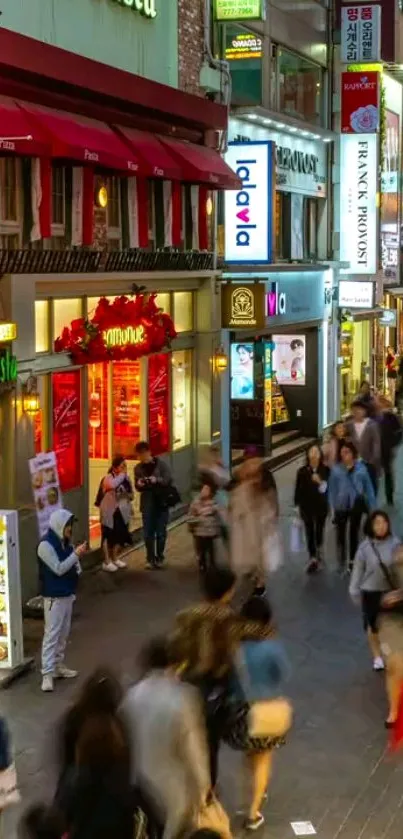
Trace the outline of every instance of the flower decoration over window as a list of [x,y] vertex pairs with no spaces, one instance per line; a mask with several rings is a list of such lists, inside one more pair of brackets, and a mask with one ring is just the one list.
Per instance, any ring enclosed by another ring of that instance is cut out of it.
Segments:
[[158,352],[169,346],[176,333],[172,319],[158,307],[155,301],[156,295],[137,294],[133,297],[121,296],[111,302],[105,298],[101,298],[91,319],[80,318],[73,321],[69,327],[65,327],[61,335],[56,340],[54,346],[55,352],[68,352],[75,364],[83,364],[103,362],[111,360],[134,360],[142,356]]

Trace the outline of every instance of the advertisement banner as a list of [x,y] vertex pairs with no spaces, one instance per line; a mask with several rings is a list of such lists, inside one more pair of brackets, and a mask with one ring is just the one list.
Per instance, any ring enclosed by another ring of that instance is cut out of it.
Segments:
[[339,283],[339,306],[348,309],[354,308],[359,309],[372,309],[374,304],[374,292],[375,286],[373,282],[357,281],[347,281],[341,280]]
[[379,73],[372,71],[367,73],[345,72],[341,73],[341,129],[342,133],[372,134],[378,131],[380,115],[379,102]]
[[296,335],[287,335],[272,335],[272,341],[274,346],[273,351],[273,371],[277,381],[278,385],[297,385],[304,386],[306,383],[306,338],[304,334]]
[[264,0],[215,0],[214,5],[214,12],[215,20],[220,21],[257,20],[264,18]]
[[42,453],[28,461],[35,506],[38,524],[39,535],[42,539],[49,527],[49,520],[52,513],[63,507],[56,457],[55,451],[53,451],[46,453]]
[[226,162],[237,174],[242,181],[242,190],[226,190],[225,195],[225,262],[230,263],[264,264],[272,262],[273,190],[273,143],[268,141],[242,143],[230,143],[225,158]]
[[170,447],[169,395],[170,391],[169,382],[169,371],[171,360],[171,354],[167,353],[150,355],[148,370],[148,406],[149,410],[148,425],[149,433],[148,438],[151,449],[154,455],[159,455],[168,451]]
[[353,6],[349,5],[341,9],[341,63],[353,63],[376,62],[380,60],[381,50],[381,5],[357,5]]
[[375,274],[377,270],[377,148],[378,138],[376,134],[368,135],[347,134],[341,136],[340,175],[340,261],[350,263],[348,273],[363,274]]
[[249,343],[235,343],[231,344],[231,399],[254,399],[254,343]]
[[61,488],[64,493],[82,485],[81,438],[81,379],[79,370],[52,373],[52,417],[53,447],[56,455]]
[[273,383],[272,351],[272,343],[266,343],[264,349],[264,424],[266,428],[272,425],[273,414],[272,405]]
[[400,124],[399,115],[390,110],[386,110],[386,128],[383,145],[383,167],[381,175],[381,201],[380,214],[381,236],[381,257],[384,280],[388,283],[397,283],[399,274],[399,172],[400,150]]

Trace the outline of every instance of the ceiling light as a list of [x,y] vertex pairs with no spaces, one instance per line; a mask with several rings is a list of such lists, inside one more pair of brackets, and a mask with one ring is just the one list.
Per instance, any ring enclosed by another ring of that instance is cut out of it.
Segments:
[[322,138],[324,140],[322,141],[328,143],[332,142],[332,138]]
[[257,115],[255,114],[247,114],[248,118],[252,120],[256,120],[257,119]]
[[275,124],[278,129],[282,129],[285,128],[285,124],[284,124],[280,122],[276,123]]
[[320,139],[320,135],[316,134],[314,134],[313,137],[315,139]]
[[288,130],[291,132],[296,133],[298,129],[295,127],[290,126]]
[[267,118],[263,119],[263,124],[267,125],[272,124],[273,121],[271,119]]
[[306,131],[301,131],[301,135],[307,137],[311,136],[310,132]]

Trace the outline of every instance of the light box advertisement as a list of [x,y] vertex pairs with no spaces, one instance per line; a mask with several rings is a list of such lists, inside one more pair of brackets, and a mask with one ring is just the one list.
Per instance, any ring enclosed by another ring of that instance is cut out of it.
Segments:
[[302,386],[306,384],[306,342],[305,335],[301,334],[297,335],[272,335],[272,342],[274,346],[272,358],[273,362],[273,372],[279,385],[298,385]]
[[377,272],[377,214],[377,146],[378,138],[376,134],[345,134],[340,137],[341,147],[340,172],[340,261],[349,263],[348,273],[369,275]]
[[373,308],[374,302],[374,283],[362,281],[349,281],[341,280],[339,283],[339,306],[345,308],[369,309]]
[[253,343],[244,343],[240,342],[231,344],[231,399],[254,399],[254,347]]
[[268,141],[241,143],[230,143],[225,158],[226,162],[236,173],[242,181],[242,190],[226,190],[225,195],[225,263],[265,264],[272,262],[272,235],[273,143]]
[[264,0],[215,0],[214,5],[214,17],[218,21],[258,20],[264,18]]

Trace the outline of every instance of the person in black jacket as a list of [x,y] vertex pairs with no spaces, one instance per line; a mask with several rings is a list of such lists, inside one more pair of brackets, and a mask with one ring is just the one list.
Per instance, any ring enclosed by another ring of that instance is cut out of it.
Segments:
[[382,395],[379,399],[379,404],[381,412],[379,419],[379,423],[381,443],[381,457],[382,467],[384,471],[385,489],[387,504],[393,506],[394,500],[394,476],[393,471],[394,455],[397,447],[400,443],[402,439],[402,427],[399,419],[393,410],[392,402],[387,398]]
[[307,569],[308,574],[317,571],[322,559],[322,548],[324,528],[328,512],[328,483],[330,472],[329,468],[324,464],[321,450],[318,445],[313,445],[307,450],[307,463],[298,470],[296,481],[294,502],[299,511],[302,520],[305,526],[307,543],[310,559]]

